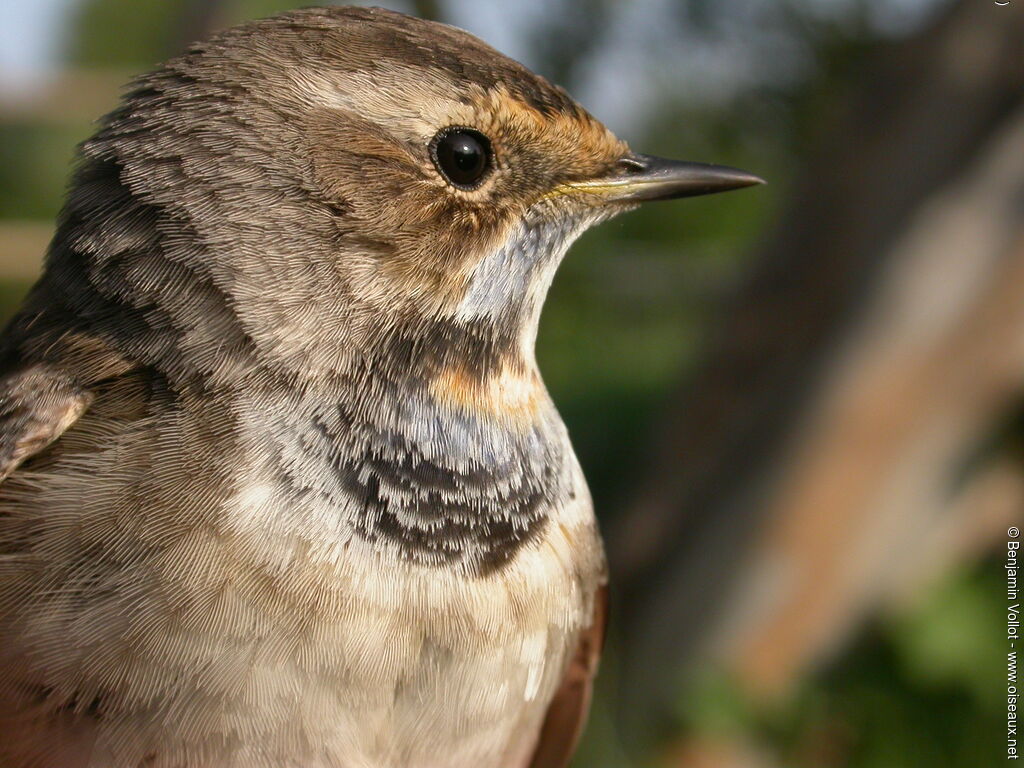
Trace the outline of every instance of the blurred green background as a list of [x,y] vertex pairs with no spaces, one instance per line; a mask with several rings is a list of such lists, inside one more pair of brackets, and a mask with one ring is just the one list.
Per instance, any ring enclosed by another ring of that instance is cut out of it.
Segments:
[[[610,545],[616,611],[595,710],[577,766],[771,766],[881,768],[991,765],[1004,754],[1005,582],[1000,555],[1007,525],[1022,516],[1021,342],[1024,332],[1021,231],[1024,172],[1003,157],[1020,157],[1024,101],[1022,5],[938,0],[523,0],[519,3],[438,0],[380,4],[462,26],[567,88],[638,151],[736,165],[769,178],[768,188],[645,208],[585,234],[564,263],[545,310],[538,351],[542,372],[573,434]],[[0,93],[0,306],[7,315],[38,272],[77,144],[94,120],[115,105],[120,85],[213,29],[298,6],[285,0],[168,1],[52,0],[30,4],[3,0]]]

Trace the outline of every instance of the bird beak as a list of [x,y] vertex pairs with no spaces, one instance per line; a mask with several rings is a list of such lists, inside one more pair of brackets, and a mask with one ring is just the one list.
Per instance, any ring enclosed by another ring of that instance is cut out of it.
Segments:
[[634,202],[671,199],[704,195],[728,191],[765,183],[763,179],[747,172],[731,167],[666,159],[642,154],[630,154],[618,162],[615,174],[595,179],[573,182],[566,185],[567,190],[600,195],[606,202]]

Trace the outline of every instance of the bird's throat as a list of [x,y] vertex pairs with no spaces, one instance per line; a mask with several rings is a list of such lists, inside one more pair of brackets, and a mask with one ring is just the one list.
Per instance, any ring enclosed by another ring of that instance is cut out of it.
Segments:
[[598,214],[572,215],[544,208],[530,211],[512,231],[501,246],[481,259],[469,275],[465,292],[454,316],[456,322],[489,326],[495,338],[514,341],[515,352],[524,363],[532,363],[535,343],[542,308],[554,276],[567,250],[580,233],[596,221]]

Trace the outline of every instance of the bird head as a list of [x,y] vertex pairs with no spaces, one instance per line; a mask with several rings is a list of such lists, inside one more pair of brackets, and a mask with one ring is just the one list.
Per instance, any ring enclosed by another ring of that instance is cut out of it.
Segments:
[[[663,160],[635,153],[560,89],[461,30],[378,9],[307,9],[227,30],[140,79],[83,149],[85,160],[65,210],[52,262],[68,250],[87,256],[98,301],[110,299],[145,312],[148,335],[165,328],[177,335],[162,348],[192,347],[207,376],[231,375],[220,353],[316,379],[365,363],[366,357],[391,349],[393,366],[458,365],[474,372],[510,364],[529,366],[541,306],[557,265],[573,240],[587,227],[645,201],[724,191],[757,183],[759,179],[736,169]],[[126,203],[110,204],[113,187]]]

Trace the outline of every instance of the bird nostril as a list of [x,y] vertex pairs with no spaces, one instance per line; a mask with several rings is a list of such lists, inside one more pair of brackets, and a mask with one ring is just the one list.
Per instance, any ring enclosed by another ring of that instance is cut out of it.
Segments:
[[626,156],[619,159],[616,164],[618,168],[628,174],[632,174],[641,173],[647,170],[648,166],[641,160],[633,156]]

